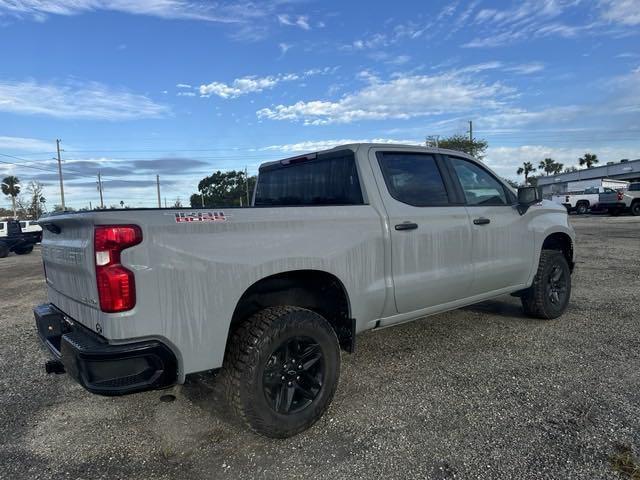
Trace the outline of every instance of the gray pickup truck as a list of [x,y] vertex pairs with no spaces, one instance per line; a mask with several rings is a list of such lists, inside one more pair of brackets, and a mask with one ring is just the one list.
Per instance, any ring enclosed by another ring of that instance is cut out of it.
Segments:
[[601,206],[609,211],[611,215],[616,216],[628,210],[633,216],[640,216],[640,183],[631,183],[626,191],[618,191],[601,194],[599,200]]
[[574,233],[563,206],[541,200],[531,186],[515,192],[481,162],[458,152],[409,146],[354,144],[261,165],[251,208],[176,209],[139,209],[59,214],[43,218],[44,236],[42,246],[49,303],[34,308],[40,336],[55,358],[46,363],[48,372],[67,373],[92,393],[118,395],[181,384],[189,373],[220,369],[218,378],[233,409],[252,430],[269,437],[288,437],[309,428],[327,410],[338,384],[341,350],[353,353],[357,333],[405,322],[508,294],[521,297],[524,311],[535,318],[552,319],[562,315],[569,303],[574,255]]

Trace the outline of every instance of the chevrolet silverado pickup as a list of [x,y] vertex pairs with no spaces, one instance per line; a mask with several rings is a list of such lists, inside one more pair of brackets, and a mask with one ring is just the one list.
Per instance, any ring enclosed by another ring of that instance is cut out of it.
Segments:
[[628,211],[635,216],[640,216],[640,183],[631,183],[626,191],[621,190],[614,193],[600,194],[600,203],[607,208],[612,215],[616,216],[623,212]]
[[67,373],[90,392],[114,396],[182,384],[188,374],[216,369],[226,398],[241,420],[258,434],[279,438],[291,436],[311,427],[327,410],[338,384],[342,351],[354,352],[356,335],[508,294],[520,297],[526,314],[546,320],[561,316],[569,304],[574,256],[574,234],[564,207],[549,201],[541,201],[535,188],[525,187],[515,192],[484,164],[460,152],[411,146],[372,144],[353,144],[261,165],[251,208],[143,209],[56,214],[39,220],[44,230],[42,249],[49,302],[34,309],[39,335],[54,357],[46,363],[47,372]]

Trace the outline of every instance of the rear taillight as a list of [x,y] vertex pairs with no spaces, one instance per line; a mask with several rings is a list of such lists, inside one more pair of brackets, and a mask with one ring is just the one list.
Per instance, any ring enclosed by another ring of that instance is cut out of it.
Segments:
[[95,262],[97,286],[101,310],[108,313],[120,312],[130,310],[135,306],[136,300],[135,278],[133,272],[121,265],[121,251],[138,244],[142,241],[142,230],[136,225],[123,225],[121,226],[96,226],[94,234],[94,242]]
[[617,199],[618,201],[622,201],[624,196],[623,193],[624,192],[618,191],[617,194]]

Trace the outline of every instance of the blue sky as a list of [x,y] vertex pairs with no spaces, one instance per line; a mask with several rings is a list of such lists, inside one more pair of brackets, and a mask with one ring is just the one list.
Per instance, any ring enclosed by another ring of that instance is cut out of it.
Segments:
[[[427,135],[466,134],[469,119],[474,121],[474,135],[490,141],[486,163],[503,176],[514,178],[518,164],[550,156],[570,166],[585,150],[597,153],[602,162],[640,157],[640,0],[558,1],[549,0],[445,2],[356,2],[272,0],[261,2],[207,2],[171,0],[0,0],[0,162],[0,175],[16,174],[25,186],[31,178],[43,182],[49,207],[60,201],[55,170],[55,138],[62,138],[67,206],[81,207],[99,201],[94,180],[99,169],[105,178],[105,203],[154,206],[156,173],[160,175],[163,195],[170,204],[179,196],[185,202],[203,176],[217,169],[248,168],[251,173],[264,161],[351,141],[397,141],[421,143]],[[0,207],[10,203],[2,197]]]

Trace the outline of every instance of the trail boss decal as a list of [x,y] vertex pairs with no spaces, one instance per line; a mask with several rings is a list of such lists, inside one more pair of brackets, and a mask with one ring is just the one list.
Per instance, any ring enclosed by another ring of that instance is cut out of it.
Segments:
[[176,223],[195,222],[223,222],[228,220],[223,211],[218,211],[216,212],[186,212],[188,213],[181,212],[175,213],[175,219]]

